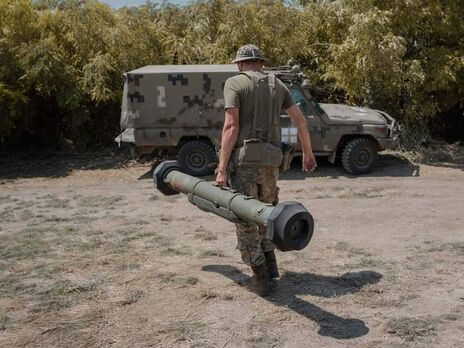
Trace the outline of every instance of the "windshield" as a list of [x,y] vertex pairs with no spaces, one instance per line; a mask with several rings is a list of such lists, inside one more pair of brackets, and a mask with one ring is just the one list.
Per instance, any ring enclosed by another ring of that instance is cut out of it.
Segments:
[[317,102],[313,98],[307,89],[302,89],[297,85],[294,84],[290,86],[290,91],[295,102],[300,105],[300,107],[305,115],[312,116],[320,115],[324,113],[324,112]]
[[308,102],[302,92],[297,86],[293,85],[290,89],[291,94],[296,104],[298,104],[302,110],[305,115],[311,115]]

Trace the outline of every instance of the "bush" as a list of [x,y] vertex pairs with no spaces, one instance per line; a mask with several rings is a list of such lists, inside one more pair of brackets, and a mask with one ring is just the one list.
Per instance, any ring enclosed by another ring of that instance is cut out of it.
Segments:
[[142,6],[115,10],[97,1],[67,0],[61,1],[0,0],[0,107],[3,113],[0,119],[0,145],[9,143],[86,149],[99,146],[108,146],[119,130],[119,112],[123,81],[122,73],[147,64],[194,64],[229,63],[239,46],[248,43],[258,44],[269,59],[269,65],[282,65],[290,58],[296,59],[313,82],[316,94],[326,101],[346,102],[385,110],[404,124],[404,146],[415,146],[424,142],[431,134],[451,137],[455,140],[464,134],[463,110],[464,90],[464,26],[462,22],[464,3],[459,0],[404,1],[358,0],[323,1],[263,1],[201,0],[183,8],[165,3],[159,5],[149,3]]

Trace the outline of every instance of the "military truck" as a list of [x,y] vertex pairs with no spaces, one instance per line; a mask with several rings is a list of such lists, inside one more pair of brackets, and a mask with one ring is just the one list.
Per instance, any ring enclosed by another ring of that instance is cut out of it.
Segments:
[[[134,143],[138,153],[154,153],[165,158],[176,156],[181,168],[188,174],[199,176],[209,174],[217,161],[216,150],[219,145],[224,117],[224,106],[223,91],[225,79],[238,73],[236,65],[150,65],[125,73],[121,118],[122,133],[114,140]],[[350,174],[362,174],[370,172],[376,162],[378,151],[388,148],[393,148],[397,145],[399,129],[395,120],[383,111],[337,104],[328,104],[318,103],[310,94],[308,81],[296,66],[288,66],[266,69],[266,72],[274,74],[288,86],[294,99],[307,119],[310,132],[313,150],[316,156],[325,156],[333,164],[338,157],[344,167]],[[296,126],[286,114],[282,111],[281,120],[282,141],[295,145],[296,154],[301,154],[301,147],[298,142]]]

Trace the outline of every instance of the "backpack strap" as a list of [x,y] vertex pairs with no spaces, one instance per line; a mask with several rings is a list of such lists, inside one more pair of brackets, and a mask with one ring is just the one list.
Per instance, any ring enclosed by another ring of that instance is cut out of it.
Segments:
[[[270,110],[268,122],[268,130],[266,140],[269,143],[271,138],[273,127],[273,118],[275,107],[276,100],[275,96],[276,86],[276,78],[274,74],[268,74],[267,76],[270,93],[271,97],[270,104]],[[253,84],[254,94],[254,103],[253,122],[251,132],[251,139],[256,139],[257,135],[256,125],[258,116],[259,97],[258,92],[259,89],[258,78],[252,74],[248,72],[240,72],[240,74],[243,74],[250,78]]]
[[271,98],[270,103],[270,110],[268,124],[267,142],[270,142],[273,128],[274,128],[273,120],[274,112],[276,108],[276,76],[273,74],[268,74],[268,83],[269,85]]
[[259,101],[258,94],[257,92],[259,88],[258,79],[252,74],[248,72],[244,71],[240,72],[240,74],[246,75],[251,80],[253,84],[254,96],[254,101],[253,120],[252,127],[250,137],[250,139],[256,139],[257,137],[257,132],[256,127],[258,115],[258,111]]

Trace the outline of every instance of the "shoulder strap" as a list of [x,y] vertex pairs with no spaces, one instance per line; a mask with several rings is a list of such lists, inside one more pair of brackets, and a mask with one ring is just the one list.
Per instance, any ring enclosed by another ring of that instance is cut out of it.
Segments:
[[276,77],[273,73],[268,75],[268,80],[270,91],[271,98],[270,103],[270,110],[268,124],[267,142],[270,142],[273,128],[274,128],[273,120],[275,108],[276,98]]
[[256,139],[257,137],[257,132],[256,127],[258,115],[258,108],[259,104],[258,91],[259,87],[258,80],[254,75],[247,72],[240,72],[240,74],[243,74],[250,78],[253,84],[254,96],[254,101],[253,120],[252,127],[250,137],[251,135],[251,139]]

